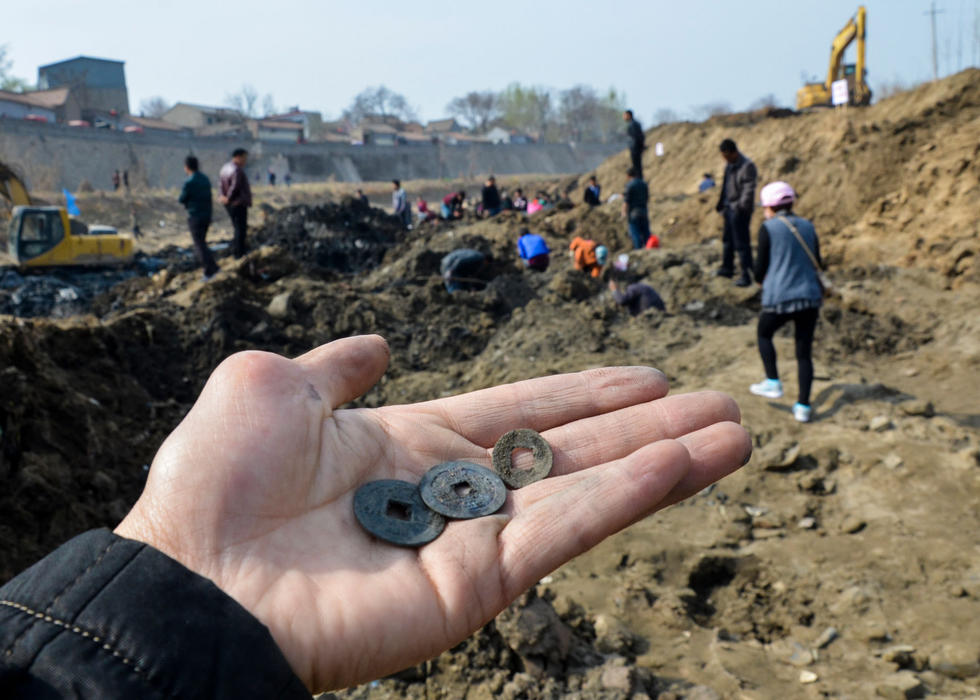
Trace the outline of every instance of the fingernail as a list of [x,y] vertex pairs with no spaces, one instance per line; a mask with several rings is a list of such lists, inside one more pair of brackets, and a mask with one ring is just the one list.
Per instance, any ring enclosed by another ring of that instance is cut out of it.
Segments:
[[750,446],[747,454],[742,462],[740,466],[744,466],[748,464],[751,459],[753,452],[753,448],[750,443]]

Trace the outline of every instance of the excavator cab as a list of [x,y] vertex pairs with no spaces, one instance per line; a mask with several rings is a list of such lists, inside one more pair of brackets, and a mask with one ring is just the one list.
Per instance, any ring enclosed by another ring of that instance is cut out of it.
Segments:
[[120,233],[109,227],[94,227],[90,229],[84,223],[70,218],[64,208],[52,206],[15,206],[8,229],[8,254],[22,267],[36,267],[70,265],[115,265],[129,263],[133,257],[133,236]]

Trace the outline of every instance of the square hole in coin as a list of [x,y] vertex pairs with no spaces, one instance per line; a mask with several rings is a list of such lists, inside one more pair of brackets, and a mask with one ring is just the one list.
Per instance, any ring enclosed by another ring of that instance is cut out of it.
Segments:
[[394,500],[389,500],[386,505],[385,515],[390,518],[403,521],[407,521],[411,520],[411,513],[412,509],[410,504]]
[[453,489],[457,496],[461,498],[465,497],[471,493],[473,489],[470,483],[466,481],[462,481],[453,485]]

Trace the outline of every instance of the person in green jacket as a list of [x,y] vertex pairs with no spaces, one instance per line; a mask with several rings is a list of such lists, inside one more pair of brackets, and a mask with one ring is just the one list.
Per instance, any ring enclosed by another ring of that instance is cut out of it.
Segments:
[[188,218],[188,224],[196,254],[204,269],[203,280],[208,281],[220,270],[206,242],[206,235],[212,219],[212,199],[211,184],[209,178],[199,171],[199,160],[194,156],[187,156],[183,164],[188,177],[184,183],[178,201],[186,207]]

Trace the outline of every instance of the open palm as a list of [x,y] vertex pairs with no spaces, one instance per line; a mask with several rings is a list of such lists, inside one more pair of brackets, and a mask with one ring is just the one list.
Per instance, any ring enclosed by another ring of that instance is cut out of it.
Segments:
[[[702,393],[666,398],[666,379],[658,371],[641,367],[604,369],[537,379],[430,402],[373,409],[337,409],[371,388],[387,367],[388,348],[378,336],[365,336],[335,341],[294,360],[258,352],[235,354],[214,372],[197,403],[156,455],[145,491],[116,533],[149,543],[214,582],[267,625],[294,670],[312,691],[340,687],[375,678],[428,658],[466,638],[543,575],[627,525],[698,490],[743,464],[751,448],[734,401],[717,393]],[[494,516],[448,523],[441,537],[419,549],[401,548],[375,539],[361,528],[353,516],[353,491],[368,480],[394,478],[416,483],[432,465],[458,458],[489,466],[492,447],[501,434],[520,426],[540,431],[554,449],[555,463],[551,477],[509,494],[505,506]]]

